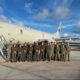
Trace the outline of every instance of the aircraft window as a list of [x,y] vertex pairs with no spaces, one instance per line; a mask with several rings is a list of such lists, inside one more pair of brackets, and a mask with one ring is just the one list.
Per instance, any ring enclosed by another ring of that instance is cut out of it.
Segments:
[[23,34],[23,30],[21,28],[20,30],[20,34],[22,35]]
[[10,35],[10,33],[7,34]]

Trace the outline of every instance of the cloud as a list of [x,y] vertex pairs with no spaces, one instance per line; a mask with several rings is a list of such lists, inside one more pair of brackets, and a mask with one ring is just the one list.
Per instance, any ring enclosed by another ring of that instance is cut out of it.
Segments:
[[12,23],[14,23],[21,26],[24,26],[24,23],[23,22],[12,17],[10,19]]
[[54,25],[43,23],[38,23],[31,21],[33,22],[29,21],[31,22],[27,21],[21,21],[16,19],[12,17],[11,20],[13,23],[18,24],[23,26],[27,26],[36,27],[43,27],[50,28]]
[[0,21],[7,21],[7,17],[5,16],[4,15],[4,10],[0,5]]
[[[39,9],[37,15],[33,16],[33,19],[37,20],[41,20],[49,18],[58,19],[63,19],[67,18],[70,14],[70,10],[68,6],[70,6],[68,4],[69,0],[64,0],[58,1],[60,0],[53,0],[55,1],[51,0],[50,0],[48,4],[47,2],[47,7],[46,5],[41,7],[42,10],[40,12]],[[71,1],[72,1],[73,0],[71,0]]]
[[48,18],[50,14],[49,10],[45,8],[46,9],[41,10],[43,11],[38,12],[38,14],[34,16],[33,15],[33,19],[38,20],[42,20]]
[[63,6],[67,6],[68,7],[72,4],[73,0],[62,0],[62,4]]
[[7,21],[7,17],[3,15],[0,15],[0,20],[3,21]]
[[50,13],[51,18],[56,19],[62,19],[69,18],[67,17],[71,15],[70,12],[70,8],[69,8],[73,0],[59,0],[61,1],[57,0],[52,0],[52,2],[48,4],[50,6],[51,12],[50,11],[51,15]]
[[73,37],[74,36],[75,38],[76,34],[74,33],[70,34],[68,33],[64,33],[64,37]]
[[48,24],[44,23],[40,23],[30,22],[26,22],[26,25],[30,26],[34,27],[32,26],[37,27],[42,27],[51,28],[53,25]]
[[77,20],[76,23],[76,27],[74,31],[73,32],[73,33],[78,34],[80,34],[80,20]]
[[3,9],[0,5],[0,14],[2,14],[3,13]]
[[73,33],[78,34],[80,34],[80,28],[79,28],[75,30],[74,29]]
[[79,34],[80,34],[80,30],[76,30],[76,31],[73,32]]
[[76,20],[76,23],[79,28],[80,26],[80,19]]
[[12,22],[9,18],[4,15],[0,15],[0,21],[11,23]]
[[70,7],[74,0],[62,0],[62,4],[65,6]]
[[[59,0],[48,0],[48,2],[46,2],[44,6],[43,5],[41,7],[39,7],[39,9],[37,9],[37,13],[35,13],[35,15],[32,16],[32,17],[34,20],[43,20],[48,18],[53,18],[53,19],[64,19],[67,18],[71,14],[69,13],[70,12],[70,9],[68,8],[70,4],[69,4],[69,2],[71,3],[73,0],[70,1],[69,0],[61,0],[60,2]],[[69,4],[69,5],[68,5]],[[40,10],[39,10],[40,9]]]
[[10,21],[8,17],[4,15],[4,10],[0,5],[0,21],[8,22],[11,23],[11,19]]
[[61,27],[65,29],[71,27],[72,26],[76,26],[78,24],[75,23],[73,24],[64,25]]
[[25,3],[24,8],[25,6],[25,10],[29,13],[32,13],[32,3]]
[[66,33],[65,32],[64,37],[67,37],[71,35],[67,33]]
[[52,17],[56,19],[63,19],[67,17],[69,12],[69,9],[66,7],[60,6],[56,8],[52,14]]
[[79,19],[75,21],[76,27],[74,31],[73,32],[73,33],[78,34],[80,34],[80,19]]

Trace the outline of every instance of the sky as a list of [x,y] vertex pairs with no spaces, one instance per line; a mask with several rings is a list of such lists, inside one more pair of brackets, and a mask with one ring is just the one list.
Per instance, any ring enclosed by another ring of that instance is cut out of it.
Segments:
[[80,0],[0,0],[0,21],[4,21],[10,23],[14,23],[22,25],[26,27],[32,28],[35,29],[49,33],[53,34],[54,33],[56,32],[58,27],[59,23],[61,23],[61,35],[64,36],[75,36],[80,37]]

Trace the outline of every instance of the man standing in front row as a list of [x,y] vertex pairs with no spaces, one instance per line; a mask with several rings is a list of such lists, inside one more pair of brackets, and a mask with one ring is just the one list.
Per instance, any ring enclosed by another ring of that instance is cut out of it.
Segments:
[[71,48],[69,44],[70,43],[67,43],[66,48],[66,55],[65,55],[67,60],[70,61],[70,54]]
[[55,47],[54,48],[54,53],[55,51],[54,56],[54,60],[58,60],[59,62],[60,58],[60,50],[59,43],[56,43]]

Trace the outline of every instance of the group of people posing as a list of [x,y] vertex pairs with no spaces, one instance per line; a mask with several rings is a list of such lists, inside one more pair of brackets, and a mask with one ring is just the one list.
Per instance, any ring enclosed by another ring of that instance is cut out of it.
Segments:
[[22,44],[19,42],[12,44],[9,45],[8,50],[8,56],[7,54],[8,58],[8,61],[12,62],[23,61],[21,62],[28,61],[48,61],[52,60],[57,61],[70,61],[70,54],[71,48],[69,44],[70,43],[63,44],[65,43],[60,42],[62,43],[47,42],[43,42],[45,41],[41,42],[36,42],[32,44],[33,43],[24,43]]

